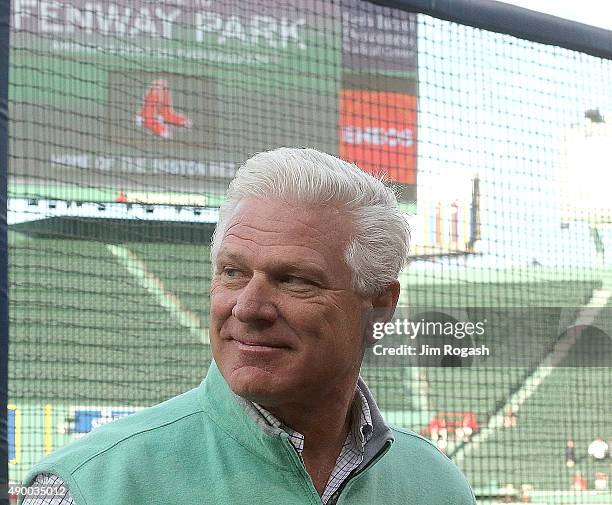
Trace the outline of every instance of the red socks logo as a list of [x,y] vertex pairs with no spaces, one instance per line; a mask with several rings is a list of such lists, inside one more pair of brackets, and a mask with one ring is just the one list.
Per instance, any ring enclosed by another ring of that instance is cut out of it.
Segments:
[[171,100],[169,88],[165,80],[161,79],[156,79],[149,87],[144,96],[142,107],[140,113],[136,118],[137,127],[138,126],[146,129],[154,135],[166,139],[171,139],[171,131],[167,126],[174,126],[188,128],[192,127],[192,122],[184,115],[173,110]]

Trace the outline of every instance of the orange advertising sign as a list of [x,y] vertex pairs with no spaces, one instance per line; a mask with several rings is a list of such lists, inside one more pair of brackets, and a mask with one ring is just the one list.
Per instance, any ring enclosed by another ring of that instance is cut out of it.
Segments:
[[371,173],[384,173],[392,180],[399,183],[411,185],[416,184],[416,139],[417,101],[416,96],[392,92],[346,89],[341,91],[340,110],[339,154],[343,159],[353,162],[365,171]]

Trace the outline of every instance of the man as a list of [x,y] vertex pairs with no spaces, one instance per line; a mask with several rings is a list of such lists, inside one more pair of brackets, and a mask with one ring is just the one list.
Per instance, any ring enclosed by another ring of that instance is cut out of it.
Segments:
[[573,468],[575,464],[576,459],[575,452],[574,442],[572,439],[568,439],[565,450],[565,463],[568,468]]
[[256,155],[244,164],[230,186],[213,239],[210,336],[214,361],[200,387],[158,405],[99,428],[89,435],[46,458],[29,473],[26,485],[38,474],[60,476],[78,505],[93,504],[294,504],[371,504],[474,505],[473,493],[459,470],[428,441],[409,431],[388,428],[359,372],[373,323],[391,319],[399,296],[398,276],[407,256],[409,231],[393,192],[373,177],[350,164],[315,150],[282,148]]

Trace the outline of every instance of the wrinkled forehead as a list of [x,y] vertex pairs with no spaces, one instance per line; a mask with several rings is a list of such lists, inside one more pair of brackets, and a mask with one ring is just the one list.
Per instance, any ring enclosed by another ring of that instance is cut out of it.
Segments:
[[225,252],[250,254],[261,256],[285,256],[287,260],[317,262],[326,268],[335,268],[344,263],[344,256],[351,234],[351,225],[349,217],[335,208],[323,206],[315,207],[296,206],[273,200],[249,199],[241,200],[228,220],[219,251],[220,255]]

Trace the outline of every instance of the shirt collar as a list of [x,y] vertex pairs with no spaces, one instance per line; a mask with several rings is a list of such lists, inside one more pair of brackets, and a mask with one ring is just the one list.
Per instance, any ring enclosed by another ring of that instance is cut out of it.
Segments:
[[352,429],[352,433],[354,434],[356,446],[357,444],[361,451],[372,436],[374,429],[369,403],[358,385],[356,392],[355,399],[352,408],[352,427],[358,426],[358,430]]
[[[351,409],[350,431],[347,440],[351,437],[350,440],[359,451],[363,453],[365,445],[372,436],[374,430],[370,406],[360,387],[358,385]],[[257,422],[265,421],[270,426],[285,431],[289,436],[289,440],[300,455],[303,451],[304,443],[304,436],[300,433],[285,425],[272,414],[259,404],[248,401],[251,407],[246,409],[248,414]]]
[[247,409],[247,413],[252,416],[257,416],[268,424],[270,426],[282,430],[288,434],[291,443],[300,455],[302,454],[304,446],[304,435],[285,425],[271,413],[259,404],[252,402],[248,402],[255,408]]

